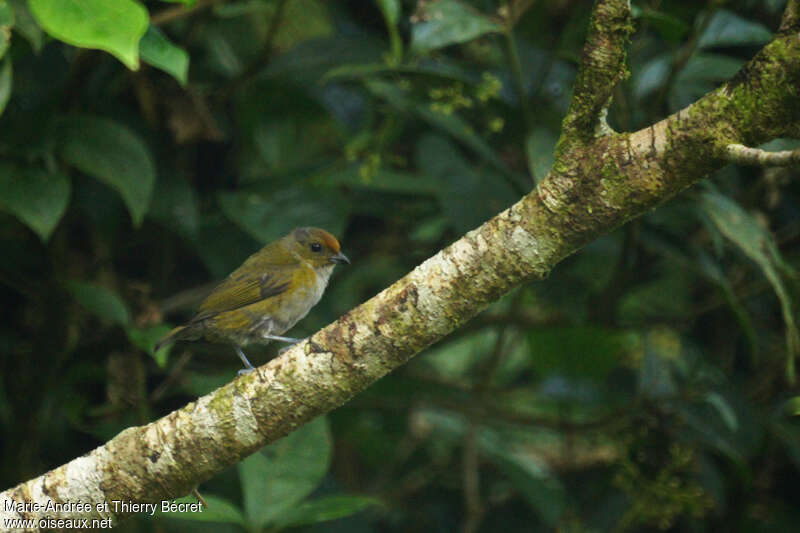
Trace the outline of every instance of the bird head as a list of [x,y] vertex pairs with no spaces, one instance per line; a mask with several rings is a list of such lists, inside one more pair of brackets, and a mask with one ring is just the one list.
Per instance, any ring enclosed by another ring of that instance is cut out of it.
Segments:
[[334,236],[322,229],[309,227],[295,229],[285,238],[285,242],[291,251],[317,268],[339,264],[350,264],[349,260],[340,250],[340,244]]

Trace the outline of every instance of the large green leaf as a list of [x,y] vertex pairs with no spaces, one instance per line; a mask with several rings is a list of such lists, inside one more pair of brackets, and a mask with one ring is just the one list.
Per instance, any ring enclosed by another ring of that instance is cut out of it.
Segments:
[[156,174],[155,165],[148,148],[140,138],[126,127],[109,119],[89,116],[70,116],[61,121],[59,131],[60,153],[67,162],[81,171],[106,183],[118,192],[127,206],[135,227],[140,224],[148,208]]
[[347,219],[348,209],[347,203],[331,191],[324,193],[317,190],[295,187],[267,195],[253,192],[220,193],[219,199],[220,206],[227,217],[260,242],[266,243],[282,236],[295,227],[308,226],[321,227],[336,235],[341,235]]
[[330,496],[304,502],[280,515],[275,522],[276,526],[280,528],[294,527],[343,518],[359,512],[371,506],[382,505],[380,501],[375,498],[360,496]]
[[702,206],[718,231],[733,243],[748,257],[758,265],[771,285],[779,300],[786,329],[787,359],[787,374],[790,380],[794,379],[795,370],[794,361],[800,351],[800,336],[792,304],[792,299],[784,285],[780,272],[792,272],[791,268],[784,261],[771,234],[753,217],[727,196],[709,190],[701,196]]
[[126,304],[116,293],[104,287],[88,283],[73,281],[69,281],[66,286],[68,290],[75,300],[83,307],[103,321],[115,324],[124,325],[130,323],[130,313]]
[[499,32],[503,31],[503,27],[488,17],[476,11],[472,7],[457,0],[439,0],[422,4],[416,16],[419,21],[413,25],[411,48],[414,53],[423,54],[453,44],[467,42],[488,33]]
[[151,25],[142,39],[139,46],[141,57],[145,62],[170,74],[183,86],[186,84],[187,80],[189,64],[189,57],[186,51],[175,45],[157,28]]
[[144,6],[133,0],[28,0],[31,12],[44,30],[53,37],[75,46],[104,50],[115,56],[129,68],[135,70],[139,67],[139,42],[147,29],[149,22],[149,15]]
[[327,471],[331,457],[332,440],[326,419],[322,416],[305,425],[277,442],[250,456],[238,465],[243,491],[245,512],[248,522],[252,525],[258,527],[274,522],[308,496],[318,485]]
[[44,242],[48,239],[66,210],[69,201],[70,191],[70,181],[61,174],[49,173],[41,169],[30,167],[21,167],[5,163],[0,163],[0,208],[12,214],[36,232]]

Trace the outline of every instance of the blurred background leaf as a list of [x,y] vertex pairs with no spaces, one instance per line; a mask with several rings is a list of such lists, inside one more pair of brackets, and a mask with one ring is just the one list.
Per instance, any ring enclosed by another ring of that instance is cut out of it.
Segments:
[[[466,0],[326,2],[319,0],[98,1],[0,0],[0,296],[0,435],[0,475],[4,489],[86,453],[128,426],[146,424],[232,380],[240,364],[229,346],[186,342],[152,353],[154,341],[192,315],[205,295],[254,251],[296,226],[320,225],[338,236],[353,265],[337,269],[324,298],[289,334],[302,338],[376,294],[436,252],[528,193],[549,171],[585,41],[592,3]],[[306,531],[311,532],[791,531],[800,520],[794,488],[800,478],[800,427],[794,371],[799,297],[800,189],[797,170],[729,166],[708,177],[702,189],[681,195],[566,258],[544,281],[524,285],[348,403],[202,484],[198,489],[210,505],[205,511],[130,517],[115,527],[122,532]],[[607,120],[615,130],[628,133],[655,123],[732,78],[778,28],[784,0],[715,3],[634,1],[635,31],[628,52],[630,78],[616,89]],[[278,351],[273,345],[248,347],[248,356],[262,364]],[[796,149],[798,140],[775,139],[765,149]]]

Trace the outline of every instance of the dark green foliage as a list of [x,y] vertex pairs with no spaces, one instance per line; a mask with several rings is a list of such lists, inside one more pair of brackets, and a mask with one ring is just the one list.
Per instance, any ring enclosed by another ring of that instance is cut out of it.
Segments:
[[[239,363],[230,348],[193,342],[152,353],[153,342],[191,313],[210,288],[260,246],[298,225],[319,225],[338,235],[354,266],[338,269],[322,302],[296,328],[293,336],[306,336],[390,284],[427,257],[514,202],[549,170],[586,36],[591,2],[400,1],[253,0],[164,2],[132,0],[0,0],[0,329],[0,490],[87,452],[130,425],[147,423],[234,378]],[[170,513],[124,521],[120,531],[252,531],[292,528],[307,531],[791,531],[800,520],[795,489],[800,481],[800,393],[793,382],[800,339],[797,327],[800,255],[800,177],[797,170],[730,167],[703,185],[593,243],[555,268],[547,280],[521,288],[349,404],[293,433],[199,487],[211,507],[205,515]],[[674,112],[731,78],[778,28],[783,1],[711,3],[636,1],[627,80],[614,90],[608,124],[618,131],[635,131]],[[272,345],[251,355],[260,364],[276,353]],[[797,148],[797,140],[779,139],[769,149]]]

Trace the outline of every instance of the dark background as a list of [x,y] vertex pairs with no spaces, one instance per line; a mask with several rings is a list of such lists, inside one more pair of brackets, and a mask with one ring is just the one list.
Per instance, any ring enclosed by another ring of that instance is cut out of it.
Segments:
[[[191,314],[206,291],[265,243],[300,225],[322,226],[337,235],[354,265],[338,269],[322,302],[290,334],[306,336],[395,281],[424,259],[517,200],[548,172],[583,45],[592,4],[585,1],[511,2],[516,25],[497,16],[505,2],[401,2],[396,24],[380,10],[395,2],[292,0],[199,1],[194,11],[175,15],[176,3],[145,3],[166,38],[189,54],[190,66],[186,84],[145,62],[135,73],[107,53],[69,46],[42,33],[23,1],[9,3],[16,13],[4,61],[13,65],[13,91],[5,86],[0,62],[0,96],[8,101],[0,125],[0,485],[8,488],[91,450],[128,426],[149,423],[233,378],[240,364],[230,347],[191,342],[153,355],[152,342]],[[199,487],[228,531],[294,528],[311,531],[790,531],[799,523],[800,396],[791,379],[797,332],[800,208],[797,170],[728,167],[668,203],[594,243],[557,266],[547,280],[520,288],[351,402]],[[784,3],[779,0],[712,2],[634,2],[636,31],[629,49],[630,78],[617,89],[608,121],[617,131],[635,131],[687,105],[729,78],[772,37]],[[126,520],[120,531],[224,531],[219,524],[181,520],[174,516]],[[278,348],[249,349],[253,363],[264,363]],[[777,139],[768,149],[792,149],[798,143]]]

